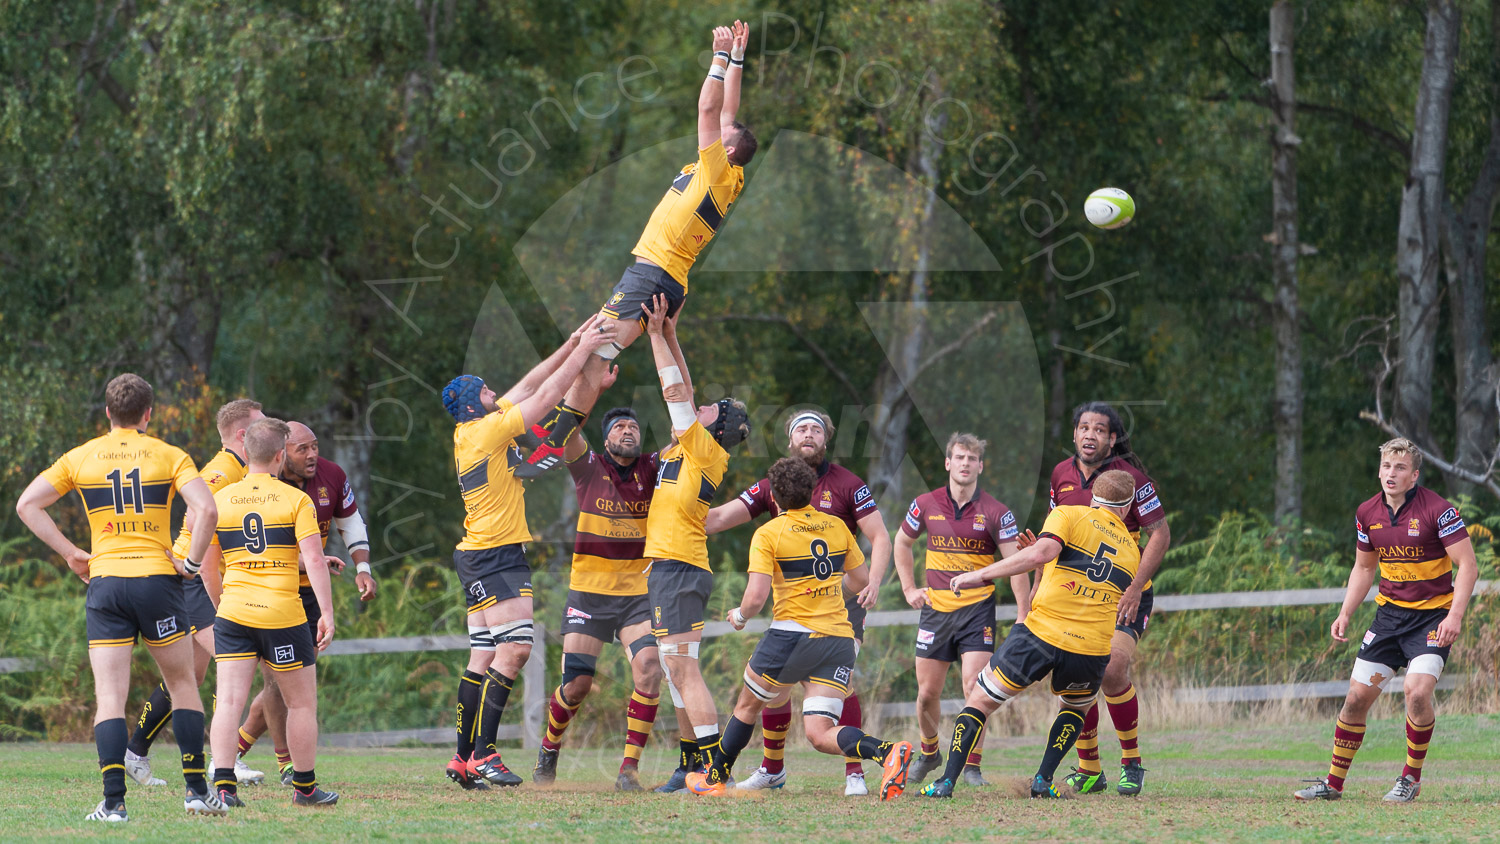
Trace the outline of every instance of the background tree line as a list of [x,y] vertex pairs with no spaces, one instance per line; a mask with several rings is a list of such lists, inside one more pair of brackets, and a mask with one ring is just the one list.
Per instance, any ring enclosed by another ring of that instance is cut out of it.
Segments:
[[[387,562],[444,558],[461,531],[448,420],[431,389],[471,365],[494,383],[513,381],[608,289],[685,147],[660,144],[691,134],[709,26],[739,16],[754,28],[741,116],[762,138],[744,201],[696,272],[683,334],[696,381],[772,409],[809,402],[837,412],[837,455],[876,484],[891,524],[920,485],[942,483],[940,442],[952,426],[974,427],[993,443],[986,483],[1036,524],[1045,510],[1045,470],[1070,450],[1069,408],[1094,397],[1120,403],[1183,540],[1208,535],[1222,512],[1255,510],[1341,532],[1355,503],[1372,493],[1380,424],[1409,433],[1449,466],[1424,478],[1446,492],[1495,491],[1494,261],[1486,250],[1500,178],[1500,2],[1304,2],[1287,5],[1296,83],[1274,78],[1270,7],[1232,2],[939,0],[871,6],[821,1],[715,7],[637,2],[175,2],[65,0],[0,6],[0,279],[1,383],[14,398],[0,407],[0,487],[8,499],[62,451],[101,427],[103,382],[124,368],[147,375],[163,397],[156,430],[204,459],[217,448],[208,415],[220,400],[250,394],[275,414],[307,421],[356,480]],[[1081,198],[1106,183],[1132,191],[1141,213],[1125,231],[1102,234],[1082,221]],[[875,271],[831,263],[817,272],[790,272],[787,255],[867,253],[880,219],[900,226],[877,232],[902,257]],[[561,543],[569,529],[567,484],[553,477],[531,492],[533,529]],[[605,403],[657,406],[645,351],[632,348]],[[995,266],[953,265],[951,218],[964,220]],[[757,184],[781,228],[734,245]],[[796,150],[794,132],[834,141],[781,180],[769,163]],[[756,455],[733,462],[730,489],[757,479],[780,445],[768,434]],[[891,173],[932,189],[937,198],[885,189]],[[1273,195],[1273,173],[1294,175],[1292,200]],[[0,512],[0,537],[21,532],[9,507]]]

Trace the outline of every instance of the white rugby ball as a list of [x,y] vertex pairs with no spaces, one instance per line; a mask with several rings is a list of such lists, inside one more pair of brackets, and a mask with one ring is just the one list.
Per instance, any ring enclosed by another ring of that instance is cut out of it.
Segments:
[[1111,187],[1104,187],[1096,190],[1087,197],[1084,206],[1084,213],[1091,224],[1103,229],[1117,229],[1126,225],[1132,220],[1135,213],[1135,204],[1130,195],[1123,190]]

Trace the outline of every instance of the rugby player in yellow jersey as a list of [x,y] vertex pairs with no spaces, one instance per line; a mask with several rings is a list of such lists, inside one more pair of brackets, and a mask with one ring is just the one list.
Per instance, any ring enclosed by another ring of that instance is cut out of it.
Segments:
[[[274,671],[276,685],[287,707],[287,739],[294,766],[293,805],[333,806],[339,794],[318,788],[315,771],[317,732],[316,656],[334,639],[330,578],[313,503],[305,493],[278,480],[286,459],[287,423],[266,417],[250,424],[245,439],[247,470],[246,478],[217,491],[218,518],[214,541],[226,566],[215,628],[218,700],[210,736],[215,759],[235,758],[240,715],[246,704],[259,660]],[[244,806],[237,794],[237,780],[232,768],[215,768],[214,786],[225,805]],[[320,611],[315,640],[298,591],[299,568],[306,571]]]
[[[730,398],[694,409],[692,384],[675,331],[676,317],[669,318],[666,296],[656,295],[651,306],[642,305],[673,432],[673,443],[660,454],[655,486],[647,520],[644,557],[650,560],[647,583],[652,612],[652,633],[657,637],[663,669],[677,713],[681,740],[692,737],[696,751],[685,767],[712,766],[719,751],[718,719],[712,696],[700,672],[698,661],[707,601],[712,591],[713,576],[708,559],[705,523],[709,509],[727,470],[730,450],[750,436],[749,418],[743,403]],[[685,787],[686,771],[681,767],[659,791],[678,791]]]
[[526,464],[516,440],[527,432],[527,420],[541,417],[557,403],[594,351],[609,340],[594,329],[601,318],[594,314],[555,352],[500,397],[474,374],[454,378],[442,391],[444,406],[457,423],[454,432],[454,461],[465,512],[465,535],[454,552],[454,563],[466,601],[470,651],[467,667],[460,679],[457,707],[457,750],[446,769],[447,776],[468,790],[485,782],[506,786],[519,784],[522,780],[504,766],[493,742],[515,678],[531,654],[533,639],[533,608],[530,570],[523,545],[531,539],[527,528],[521,470]]
[[597,328],[613,341],[598,350],[562,404],[538,422],[531,432],[543,440],[527,461],[544,469],[560,462],[568,437],[582,419],[582,411],[596,403],[609,362],[639,337],[643,327],[642,310],[659,295],[666,298],[669,316],[676,316],[686,297],[689,270],[716,233],[744,185],[744,168],[756,153],[757,141],[750,129],[735,119],[739,108],[744,55],[749,38],[749,25],[737,20],[732,27],[716,27],[713,32],[714,57],[700,92],[697,116],[698,160],[683,166],[654,210],[633,251],[635,262],[626,269],[600,313],[608,319]]
[[[206,784],[202,742],[204,719],[193,671],[193,653],[180,576],[197,574],[218,519],[214,498],[184,451],[145,434],[155,396],[150,384],[129,372],[112,379],[105,389],[105,410],[111,430],[70,451],[30,483],[15,507],[28,528],[66,561],[70,569],[88,585],[85,618],[96,701],[94,729],[105,797],[86,820],[126,822],[124,762],[128,737],[125,714],[133,646],[141,635],[167,686],[187,790],[185,807],[190,813],[223,815],[227,811]],[[91,551],[81,550],[62,533],[45,509],[76,489],[91,523]],[[194,535],[184,559],[175,559],[168,548],[173,494],[181,494],[193,516]]]
[[880,796],[885,801],[902,795],[913,750],[909,741],[890,742],[871,737],[857,727],[838,725],[857,653],[853,630],[843,596],[845,590],[858,594],[868,583],[869,571],[852,534],[842,520],[810,506],[818,474],[800,458],[780,458],[767,472],[772,494],[780,514],[757,530],[752,541],[747,585],[740,605],[730,610],[725,619],[738,631],[773,595],[773,621],[749,661],[736,707],[725,729],[720,750],[708,771],[690,773],[686,781],[691,794],[724,796],[735,759],[748,742],[763,707],[787,701],[793,684],[802,684],[804,727],[809,742],[820,752],[881,762],[884,767]]
[[1001,705],[1050,673],[1050,687],[1062,704],[1049,732],[1042,759],[1030,787],[1031,798],[1070,798],[1072,790],[1055,788],[1052,777],[1083,729],[1085,713],[1099,693],[1108,661],[1121,597],[1130,587],[1140,564],[1140,550],[1123,519],[1134,503],[1135,481],[1129,473],[1119,470],[1102,472],[1092,483],[1092,506],[1064,505],[1052,509],[1037,540],[1016,554],[981,569],[957,574],[949,584],[953,592],[1043,568],[1025,622],[1017,623],[980,674],[962,712],[956,718],[945,775],[921,790],[924,796],[950,798],[968,753],[973,749],[987,717]]
[[[242,479],[245,473],[244,438],[246,427],[256,419],[264,417],[261,403],[249,399],[236,399],[221,406],[216,417],[216,426],[223,449],[206,464],[200,474],[211,492]],[[184,578],[182,582],[184,597],[194,647],[196,681],[201,687],[213,656],[213,627],[216,609],[204,581],[205,577],[213,582],[215,595],[220,590],[218,565],[209,565],[201,573],[202,577]],[[150,747],[170,716],[171,706],[166,683],[160,682],[152,692],[139,717],[127,748],[124,762],[127,775],[141,785],[164,785],[164,781],[152,775],[148,756]],[[189,509],[172,549],[173,556],[181,560],[188,556],[195,514]],[[237,759],[235,766],[236,775],[242,783],[260,782],[264,774],[250,769]]]

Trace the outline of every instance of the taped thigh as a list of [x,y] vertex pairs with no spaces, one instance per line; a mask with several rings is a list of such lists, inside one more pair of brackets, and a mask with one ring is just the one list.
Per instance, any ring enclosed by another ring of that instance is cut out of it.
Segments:
[[1022,691],[1026,687],[1016,685],[1008,680],[995,668],[989,667],[979,673],[976,679],[978,686],[990,697],[998,703],[1004,703]]
[[482,626],[468,625],[469,642],[471,650],[486,651],[496,651],[496,642],[488,627]]
[[648,648],[658,648],[658,639],[653,635],[648,633],[632,641],[627,648],[632,661],[643,651]]
[[505,644],[510,644],[530,646],[534,645],[534,627],[532,618],[527,618],[491,626],[490,631],[496,645]]
[[701,642],[676,642],[674,643],[662,643],[658,645],[660,655],[664,658],[675,656],[694,660],[698,660]]
[[578,677],[587,677],[591,678],[595,676],[598,656],[578,653],[566,653],[563,655],[561,684],[565,686]]
[[764,679],[753,672],[747,667],[742,678],[746,686],[758,699],[769,704],[781,694],[781,690],[770,686]]
[[1440,679],[1446,662],[1442,656],[1432,653],[1424,653],[1412,658],[1407,667],[1407,675],[1416,674],[1430,675],[1436,679]]
[[1356,658],[1351,675],[1354,681],[1367,686],[1373,686],[1383,691],[1395,673],[1395,669],[1383,664]]
[[820,716],[830,718],[836,722],[840,719],[844,705],[844,700],[840,698],[817,696],[809,696],[804,699],[802,710],[804,717],[811,716]]

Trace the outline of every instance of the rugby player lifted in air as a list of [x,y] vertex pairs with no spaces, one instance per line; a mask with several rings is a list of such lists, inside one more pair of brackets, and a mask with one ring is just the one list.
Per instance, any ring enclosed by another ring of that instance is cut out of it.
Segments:
[[838,726],[858,650],[843,595],[848,591],[858,593],[868,585],[868,571],[853,536],[842,520],[818,509],[813,494],[820,481],[814,469],[798,456],[778,460],[770,469],[767,480],[780,514],[756,531],[751,546],[747,585],[740,605],[729,611],[725,619],[739,631],[773,595],[773,621],[744,669],[744,684],[722,739],[716,767],[687,775],[688,791],[701,796],[725,796],[734,760],[752,737],[756,717],[767,703],[787,701],[793,684],[802,684],[804,725],[809,742],[821,752],[876,761],[885,767],[879,793],[883,801],[901,796],[913,753],[910,742],[879,741],[853,726]]
[[951,798],[966,757],[980,739],[986,719],[1001,705],[1050,673],[1052,692],[1059,697],[1060,708],[1047,737],[1043,757],[1029,789],[1031,798],[1071,798],[1071,789],[1057,789],[1052,777],[1081,730],[1085,711],[1101,689],[1117,617],[1115,605],[1133,581],[1139,565],[1139,548],[1123,520],[1133,506],[1135,491],[1132,475],[1115,469],[1099,474],[1091,491],[1092,506],[1062,505],[1051,511],[1036,542],[1006,559],[975,571],[961,572],[952,578],[950,585],[953,595],[1001,577],[1021,575],[1044,566],[1027,618],[1014,626],[968,694],[965,708],[956,718],[947,766],[942,776],[922,790],[923,796]]
[[598,359],[589,361],[580,380],[569,389],[565,401],[535,423],[529,433],[540,440],[527,462],[544,470],[560,462],[568,438],[601,393],[608,363],[640,336],[644,323],[642,312],[659,296],[665,297],[669,316],[677,316],[687,294],[689,270],[717,231],[744,186],[744,168],[756,153],[757,141],[750,129],[735,119],[739,107],[744,58],[749,32],[748,24],[738,21],[731,27],[716,27],[713,32],[713,59],[699,96],[697,122],[698,158],[681,169],[654,210],[633,252],[636,261],[626,269],[600,313],[607,319],[598,329],[612,340],[596,352]]
[[[245,473],[244,437],[247,426],[256,419],[264,417],[261,404],[249,399],[236,399],[222,406],[216,414],[216,425],[223,448],[204,467],[200,474],[211,492],[242,479]],[[171,703],[164,681],[153,690],[140,715],[126,751],[125,772],[140,785],[165,785],[164,781],[152,775],[148,756],[151,745],[171,716]],[[194,643],[196,682],[201,686],[213,656],[213,628],[217,609],[201,577],[184,578],[182,582],[186,609]],[[190,510],[186,514],[171,553],[176,559],[187,559],[196,515]],[[237,759],[234,770],[241,783],[260,782],[264,776]],[[210,565],[208,573],[217,580],[217,568]]]
[[657,637],[663,668],[677,712],[684,760],[667,784],[657,791],[678,791],[685,787],[687,771],[701,766],[711,771],[722,771],[718,720],[713,698],[700,671],[698,659],[706,608],[714,582],[708,557],[705,522],[714,497],[726,474],[730,450],[750,436],[749,420],[744,404],[730,398],[694,409],[692,383],[675,332],[676,317],[668,319],[668,297],[658,293],[648,313],[647,328],[673,431],[673,443],[660,454],[655,488],[648,515],[644,556],[651,560],[647,584],[652,610],[653,634]]
[[1350,765],[1364,738],[1367,712],[1399,668],[1406,667],[1404,690],[1406,714],[1407,758],[1401,774],[1383,801],[1412,802],[1420,794],[1422,769],[1435,726],[1433,694],[1452,645],[1462,630],[1462,621],[1478,576],[1476,557],[1464,519],[1450,502],[1418,483],[1423,454],[1409,439],[1395,438],[1380,446],[1380,492],[1360,505],[1356,512],[1356,555],[1342,607],[1329,632],[1335,640],[1346,643],[1350,621],[1379,575],[1376,613],[1355,659],[1348,695],[1335,725],[1333,754],[1328,777],[1294,793],[1298,800],[1335,800],[1341,798]]
[[[167,686],[186,788],[185,807],[189,813],[222,815],[228,812],[207,784],[203,752],[204,716],[194,676],[194,660],[181,577],[197,574],[219,518],[213,496],[184,451],[145,434],[155,396],[149,383],[129,372],[112,379],[105,389],[105,410],[111,430],[70,451],[27,485],[15,508],[29,529],[65,560],[71,570],[89,586],[85,610],[89,658],[96,690],[95,740],[103,783],[103,798],[86,820],[126,822],[125,756],[128,739],[125,712],[133,647],[141,635]],[[62,533],[45,509],[76,489],[87,511],[91,533],[91,552],[80,549]],[[191,542],[185,559],[173,558],[168,542],[173,494],[181,494],[193,517]]]
[[[562,619],[563,643],[562,678],[549,703],[548,721],[532,780],[544,785],[555,781],[561,741],[567,726],[592,688],[597,660],[605,645],[617,637],[629,653],[634,688],[626,709],[627,727],[623,757],[616,781],[617,791],[642,791],[637,768],[657,713],[662,676],[657,642],[652,632],[645,559],[645,532],[658,463],[658,453],[642,454],[640,424],[632,408],[619,407],[602,416],[603,453],[592,452],[580,434],[567,442],[567,466],[574,481],[579,511],[567,602]],[[603,386],[612,384],[616,372],[611,369]]]
[[[291,421],[286,446],[286,458],[279,478],[307,494],[313,503],[321,538],[325,549],[332,526],[336,525],[357,569],[355,580],[362,602],[373,599],[378,588],[369,563],[370,552],[367,527],[359,512],[353,489],[344,470],[331,460],[321,457],[315,433],[303,423]],[[290,786],[294,771],[285,739],[286,708],[275,683],[275,675],[268,666],[263,666],[266,684],[253,701],[243,726],[239,729],[238,752],[242,758],[270,728],[282,783]],[[311,628],[316,628],[319,609],[306,574],[299,579],[299,592]],[[341,575],[346,562],[336,557],[328,557],[331,575]],[[246,778],[240,769],[244,764],[237,761],[236,772],[242,783]]]
[[[995,650],[996,626],[995,588],[989,583],[978,583],[962,595],[949,589],[950,582],[958,573],[976,570],[1016,552],[1017,525],[1014,515],[1005,505],[977,487],[987,443],[970,433],[953,433],[945,448],[948,483],[913,500],[895,540],[894,562],[908,604],[921,611],[915,645],[915,673],[918,689],[917,712],[922,750],[910,773],[911,780],[918,783],[941,764],[938,738],[941,693],[951,664],[959,660],[964,694],[970,696],[977,677]],[[1009,578],[1017,602],[1018,620],[1026,619],[1031,592],[1028,576],[1019,572]],[[960,761],[968,785],[985,786],[980,770],[981,746],[976,739],[968,751],[971,757]],[[928,538],[924,569],[925,588],[916,586],[914,572],[914,543],[925,532]]]
[[[845,590],[844,599],[857,650],[864,637],[864,622],[867,609],[874,606],[881,580],[890,562],[891,540],[876,502],[865,482],[846,468],[827,460],[827,442],[834,430],[830,418],[824,413],[808,410],[794,413],[787,422],[788,456],[802,460],[815,471],[817,480],[811,505],[817,512],[839,519],[852,534],[857,530],[870,542],[871,564],[868,571],[868,585],[859,591]],[[787,780],[784,764],[786,734],[791,724],[791,704],[789,700],[761,710],[764,756],[760,768],[736,787],[749,790],[782,788]],[[705,530],[711,535],[736,527],[765,513],[778,513],[768,478],[761,480],[732,500],[710,510]],[[846,796],[867,795],[868,791],[860,758],[846,758]],[[839,726],[863,727],[862,710],[857,694],[851,689],[844,701]]]
[[[1120,470],[1129,474],[1135,482],[1136,499],[1123,518],[1133,536],[1145,538],[1139,570],[1120,602],[1117,623],[1102,691],[1121,745],[1122,767],[1117,792],[1128,797],[1140,794],[1145,776],[1138,744],[1139,704],[1129,671],[1139,638],[1144,636],[1153,606],[1152,578],[1158,570],[1171,541],[1169,524],[1155,487],[1135,453],[1118,413],[1104,402],[1089,402],[1074,409],[1073,432],[1076,455],[1059,463],[1052,472],[1049,488],[1050,507],[1090,504],[1094,479],[1103,471]],[[1080,764],[1064,782],[1082,794],[1099,793],[1108,788],[1098,755],[1098,704],[1096,700],[1086,712],[1083,730],[1076,743]]]
[[[258,662],[275,673],[274,686],[286,704],[287,745],[295,768],[292,780],[293,805],[323,807],[336,805],[339,795],[319,788],[316,777],[317,713],[316,656],[332,642],[335,634],[329,568],[312,500],[304,493],[277,479],[286,459],[287,423],[267,417],[250,424],[246,437],[247,475],[242,481],[225,486],[214,496],[219,509],[214,543],[223,557],[225,571],[216,629],[217,690],[223,706],[215,711],[211,738],[216,760],[235,758],[239,714],[245,706]],[[232,767],[214,770],[214,787],[225,806],[245,806],[237,794],[237,779]],[[298,588],[299,578],[309,580],[317,610],[316,620],[308,614]]]
[[457,424],[454,433],[454,461],[465,509],[465,536],[455,549],[454,562],[465,595],[471,656],[460,680],[457,707],[457,749],[445,772],[465,789],[480,787],[484,782],[505,786],[518,785],[522,780],[504,766],[493,742],[514,681],[530,655],[534,638],[532,588],[523,545],[532,539],[527,528],[523,485],[517,471],[526,463],[515,441],[527,431],[527,418],[539,418],[553,408],[593,352],[610,341],[594,328],[602,318],[594,314],[558,349],[500,397],[476,375],[461,375],[446,385],[442,393],[443,404]]

